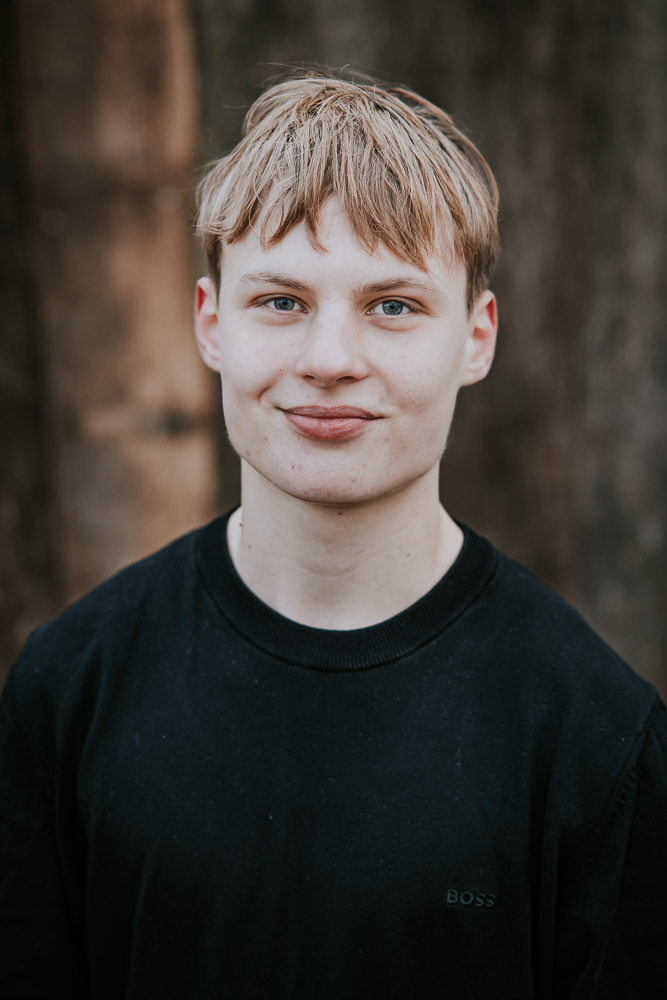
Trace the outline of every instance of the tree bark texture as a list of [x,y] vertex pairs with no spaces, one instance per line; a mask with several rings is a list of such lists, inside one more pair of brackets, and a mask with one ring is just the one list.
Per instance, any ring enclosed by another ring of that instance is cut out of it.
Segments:
[[667,692],[667,396],[666,282],[667,215],[667,6],[659,0],[509,0],[504,5],[481,0],[424,0],[416,4],[384,0],[193,0],[202,73],[204,159],[223,154],[237,141],[243,112],[269,78],[286,65],[319,64],[373,73],[386,80],[407,83],[463,121],[492,165],[501,189],[502,260],[492,285],[500,300],[501,334],[496,362],[487,382],[462,392],[442,472],[442,492],[449,509],[519,559],[581,609],[593,626],[639,671]]
[[[17,0],[17,27],[26,195],[33,264],[34,299],[23,275],[13,280],[21,329],[16,335],[23,370],[35,371],[35,327],[41,327],[40,355],[46,401],[43,414],[35,407],[34,374],[28,375],[19,432],[32,441],[26,455],[50,450],[52,478],[46,498],[32,459],[26,459],[26,489],[42,512],[38,521],[52,524],[51,547],[59,581],[54,604],[66,604],[121,567],[210,518],[214,509],[213,385],[196,352],[192,332],[192,291],[196,257],[192,235],[191,209],[198,122],[196,80],[190,12],[185,0],[81,0]],[[13,485],[13,502],[22,506],[20,489]]]

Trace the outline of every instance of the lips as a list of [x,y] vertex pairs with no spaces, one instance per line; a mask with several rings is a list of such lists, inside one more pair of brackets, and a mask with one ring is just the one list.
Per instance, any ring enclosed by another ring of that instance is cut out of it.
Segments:
[[344,406],[324,407],[312,405],[287,409],[283,411],[291,425],[300,433],[312,439],[334,441],[347,440],[361,433],[373,420],[378,419],[376,415],[358,407]]

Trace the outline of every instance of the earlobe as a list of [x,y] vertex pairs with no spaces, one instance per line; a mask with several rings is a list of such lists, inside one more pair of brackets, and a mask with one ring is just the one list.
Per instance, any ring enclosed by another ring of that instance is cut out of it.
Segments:
[[495,351],[498,325],[497,301],[494,294],[487,290],[480,297],[470,318],[470,322],[465,357],[460,385],[472,385],[486,377],[491,367]]
[[195,292],[195,331],[198,348],[203,361],[210,368],[216,372],[220,372],[220,355],[217,292],[213,282],[209,277],[198,279]]

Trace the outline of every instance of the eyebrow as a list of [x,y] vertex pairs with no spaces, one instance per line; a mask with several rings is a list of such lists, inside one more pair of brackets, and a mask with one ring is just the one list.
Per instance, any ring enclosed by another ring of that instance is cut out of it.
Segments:
[[278,285],[298,291],[314,294],[314,290],[311,286],[307,284],[280,274],[269,272],[255,272],[244,275],[241,279],[239,283],[250,284],[271,284]]
[[376,294],[380,294],[398,288],[409,288],[433,293],[438,291],[435,285],[429,282],[420,282],[408,277],[398,276],[400,277],[391,278],[381,282],[370,283],[365,285],[356,291],[355,294],[361,296]]
[[[409,288],[434,293],[439,290],[431,282],[421,282],[409,277],[398,276],[379,282],[369,283],[354,291],[354,297],[378,294],[400,288]],[[274,284],[297,291],[311,294],[315,294],[313,287],[304,282],[273,272],[253,272],[245,275],[241,278],[239,283],[250,284]]]

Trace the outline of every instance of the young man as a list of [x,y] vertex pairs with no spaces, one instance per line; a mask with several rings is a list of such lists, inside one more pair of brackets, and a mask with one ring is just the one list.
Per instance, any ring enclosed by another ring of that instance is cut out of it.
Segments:
[[459,388],[484,378],[492,362],[497,324],[495,296],[486,288],[497,248],[495,184],[485,162],[444,113],[410,92],[310,77],[274,86],[250,109],[242,143],[211,170],[203,185],[200,224],[212,271],[197,286],[196,329],[202,357],[221,376],[226,426],[243,465],[242,507],[113,578],[32,636],[2,695],[2,997],[355,1000],[425,998],[658,998],[667,984],[667,715],[654,690],[631,672],[563,601],[443,510],[438,501],[438,470]]

